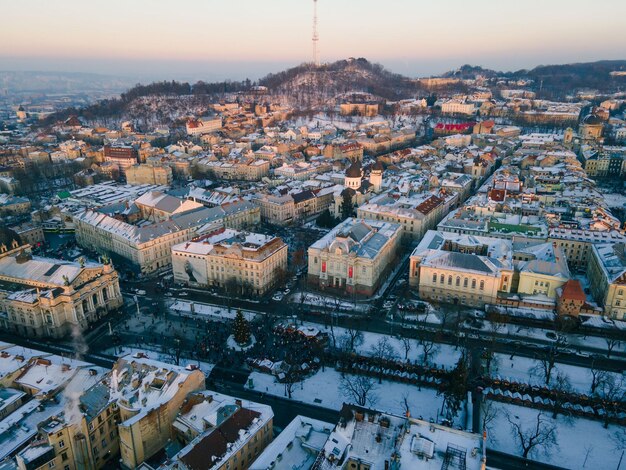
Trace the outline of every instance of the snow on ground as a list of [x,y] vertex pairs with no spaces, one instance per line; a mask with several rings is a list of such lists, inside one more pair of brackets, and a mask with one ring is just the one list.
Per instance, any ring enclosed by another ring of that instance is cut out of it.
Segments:
[[[531,452],[529,458],[565,468],[576,469],[590,468],[599,469],[616,469],[623,449],[617,447],[613,437],[619,427],[613,424],[607,429],[603,428],[601,421],[580,418],[570,419],[559,415],[556,420],[552,420],[550,413],[543,411],[544,415],[549,422],[556,423],[557,428],[556,441],[558,445],[548,451],[547,455],[543,452]],[[523,423],[526,428],[536,423],[536,417],[540,410],[495,402],[495,404],[500,411],[488,427],[488,447],[503,452],[521,456],[520,447],[516,438],[511,430],[511,426],[506,417],[508,413],[512,420]]]
[[[325,296],[321,294],[308,292],[296,292],[289,298],[290,302],[298,304],[303,302],[305,304],[314,306],[325,307],[331,309],[337,308],[342,310],[353,311],[366,311],[369,307],[369,303],[359,303],[351,302],[334,297],[329,296]],[[302,299],[304,296],[304,302]]]
[[[394,382],[383,380],[381,385],[376,382],[375,389],[370,393],[374,400],[368,406],[394,414],[405,415],[404,398],[406,396],[412,416],[417,417],[421,416],[427,420],[432,419],[436,421],[443,402],[443,396],[438,396],[434,389],[422,387],[421,391],[414,385]],[[345,394],[341,387],[341,374],[334,369],[327,367],[325,371],[319,371],[299,384],[295,385],[292,395],[293,400],[336,410],[340,410],[344,402],[355,402],[349,395]],[[246,387],[280,397],[285,397],[284,385],[278,382],[273,375],[257,372],[252,372],[247,383]],[[464,416],[458,416],[455,421],[455,425],[463,424]],[[250,379],[252,380],[253,386],[249,387]]]
[[[227,307],[202,303],[198,302],[194,302],[177,299],[169,307],[170,310],[177,314],[185,316],[196,317],[204,316],[207,317],[212,317],[216,319],[222,319],[231,320],[235,318],[238,309],[231,308],[229,312]],[[256,317],[257,313],[250,311],[242,310],[243,315],[250,321]]]
[[[142,353],[146,354],[148,358],[170,364],[175,364],[175,358],[172,354],[160,352],[154,349],[140,348],[124,346],[119,346],[105,350],[104,354],[112,355],[117,357],[121,357],[130,354]],[[214,364],[206,362],[180,357],[180,366],[194,365],[199,366],[199,369],[208,377],[214,366]]]
[[[401,318],[408,322],[417,322],[440,326],[442,322],[441,318],[434,312],[430,312],[426,314],[422,314],[412,313],[402,314]],[[408,329],[414,327],[409,323],[402,325]]]
[[242,346],[238,344],[235,340],[234,335],[230,335],[227,339],[227,346],[231,349],[238,351],[245,351],[253,347],[256,343],[256,339],[253,334],[252,336],[251,334],[251,340],[249,344],[247,345]]
[[622,208],[626,207],[626,196],[621,194],[615,193],[610,193],[606,192],[608,193],[603,193],[603,197],[609,208]]
[[[372,355],[372,349],[378,342],[381,338],[387,338],[390,344],[396,352],[397,359],[404,361],[405,355],[404,343],[400,338],[384,334],[363,331],[363,342],[356,347],[357,354],[368,356]],[[449,369],[453,368],[456,364],[461,354],[461,350],[455,350],[454,346],[443,344],[437,344],[435,350],[431,351],[428,363]],[[417,339],[411,339],[408,360],[412,362],[422,362],[423,352],[422,346],[418,344]],[[332,346],[331,328],[328,326],[311,322],[304,322],[302,326],[313,326],[326,333],[331,337],[330,343]],[[334,332],[338,347],[340,346],[342,338],[346,333],[347,329],[340,327],[333,327]]]
[[[539,372],[531,372],[532,368],[541,362],[531,358],[514,356],[512,360],[508,354],[495,353],[497,367],[491,375],[497,377],[511,381],[522,382],[530,385],[545,386],[545,381]],[[590,371],[586,368],[565,364],[557,363],[552,373],[553,380],[559,372],[567,376],[574,391],[583,394],[589,394],[590,390],[592,377]],[[607,374],[613,374],[617,380],[621,374],[607,372]]]

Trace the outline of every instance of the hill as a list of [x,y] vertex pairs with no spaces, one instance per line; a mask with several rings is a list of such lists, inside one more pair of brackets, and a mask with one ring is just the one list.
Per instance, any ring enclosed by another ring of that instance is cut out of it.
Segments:
[[266,86],[272,95],[280,95],[288,98],[295,104],[303,106],[316,106],[334,98],[338,95],[350,92],[364,92],[383,99],[392,100],[413,97],[417,91],[417,86],[415,82],[406,77],[389,71],[379,64],[372,63],[363,58],[338,61],[316,67],[311,64],[304,64],[279,73],[268,75],[259,81],[259,85]]
[[[214,99],[235,93],[245,96],[255,86],[265,86],[272,100],[279,101],[302,108],[310,108],[326,104],[341,94],[349,92],[365,92],[381,99],[400,99],[414,96],[418,85],[413,81],[401,75],[390,72],[381,65],[371,63],[364,58],[343,60],[316,67],[311,64],[303,64],[278,73],[268,75],[256,82],[248,80],[211,83],[200,81],[192,85],[186,82],[166,81],[136,86],[121,94],[119,98],[103,100],[93,105],[81,109],[69,108],[51,115],[43,124],[49,125],[74,114],[91,123],[97,122],[106,124],[119,120],[131,119],[146,124],[160,123],[167,124],[190,114],[201,113],[206,110],[206,105]],[[263,99],[256,96],[252,99]]]

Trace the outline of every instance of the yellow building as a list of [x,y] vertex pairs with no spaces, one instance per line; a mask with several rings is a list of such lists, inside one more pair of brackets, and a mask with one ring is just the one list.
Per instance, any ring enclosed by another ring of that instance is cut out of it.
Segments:
[[540,295],[552,299],[557,299],[557,289],[561,288],[571,277],[563,249],[555,243],[543,243],[514,249],[513,257],[517,262],[516,269],[519,281],[517,288],[517,294]]
[[126,169],[126,180],[128,184],[135,185],[149,184],[160,185],[169,185],[172,183],[173,177],[172,169],[168,166],[158,166],[142,164],[138,165],[134,165]]
[[121,464],[123,468],[133,469],[162,449],[172,437],[172,425],[180,407],[189,393],[198,390],[203,390],[205,386],[205,374],[199,370],[191,370],[141,357],[125,356],[117,361],[108,379],[110,390],[110,400],[115,401],[119,410],[120,423],[118,425]]
[[3,243],[0,247],[0,280],[11,289],[0,290],[0,307],[7,312],[6,320],[11,331],[30,337],[50,337],[59,338],[67,335],[76,328],[82,329],[123,305],[117,272],[108,261],[103,264],[82,262],[78,263],[32,256],[29,245],[19,247],[14,244],[9,250]]
[[[201,207],[180,213],[175,213],[168,219],[149,224],[133,225],[100,212],[89,210],[75,216],[76,238],[79,244],[101,252],[116,256],[128,262],[144,275],[150,275],[171,267],[171,247],[222,227],[241,229],[251,227],[260,222],[260,210],[258,206],[246,201],[238,201],[211,208]],[[155,214],[157,218],[166,211],[162,210]],[[160,210],[159,207],[149,206],[153,209]],[[186,201],[194,206],[198,203]]]
[[599,244],[593,246],[587,272],[591,293],[598,304],[603,308],[605,315],[615,319],[624,320],[626,316],[626,259],[625,246],[623,242]]
[[399,254],[403,230],[402,225],[368,219],[360,219],[348,218],[308,248],[308,283],[323,290],[330,289],[341,293],[372,296],[390,271]]
[[239,293],[261,295],[276,287],[284,278],[287,268],[287,246],[280,238],[276,237],[227,229],[222,229],[203,237],[176,245],[172,247],[172,264],[175,281],[188,285],[204,287],[216,287],[229,290],[235,290]]
[[418,288],[421,299],[472,306],[480,306],[496,303],[499,293],[508,294],[512,289],[514,269],[511,254],[511,242],[508,240],[432,231],[427,232],[423,239],[410,256],[409,285]]

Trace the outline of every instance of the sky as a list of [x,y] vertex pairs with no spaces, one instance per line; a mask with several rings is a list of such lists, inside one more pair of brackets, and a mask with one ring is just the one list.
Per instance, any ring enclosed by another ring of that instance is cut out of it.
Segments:
[[[312,59],[312,34],[313,0],[0,0],[0,70],[87,72],[158,79],[211,80],[257,78]],[[620,0],[471,0],[318,0],[319,51],[322,63],[349,57],[363,57],[382,64],[390,70],[414,77],[441,73],[467,63],[502,70],[515,70],[543,64],[591,61],[605,59],[626,59],[626,0]]]

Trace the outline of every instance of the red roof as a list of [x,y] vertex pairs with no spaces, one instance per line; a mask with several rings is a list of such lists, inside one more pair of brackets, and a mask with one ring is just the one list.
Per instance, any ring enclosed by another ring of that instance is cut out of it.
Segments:
[[506,190],[502,189],[492,189],[489,193],[489,198],[494,201],[497,202],[501,202],[505,200],[506,194]]
[[438,197],[433,195],[428,199],[423,202],[416,207],[417,210],[425,215],[427,215],[433,210],[445,201]]
[[458,132],[467,131],[469,128],[474,126],[474,123],[449,124],[439,123],[434,128],[438,130],[443,130],[447,132],[453,132],[451,131]]
[[240,438],[239,431],[248,429],[255,418],[259,418],[261,414],[255,411],[244,408],[240,408],[235,413],[222,423],[212,432],[203,438],[186,454],[181,457],[181,461],[189,468],[193,470],[207,470],[211,468],[215,465],[214,460],[218,460],[224,456],[229,450],[229,445],[237,442]]
[[564,299],[571,300],[586,301],[586,297],[584,292],[579,281],[571,279],[567,281],[564,285],[562,289],[561,298]]

